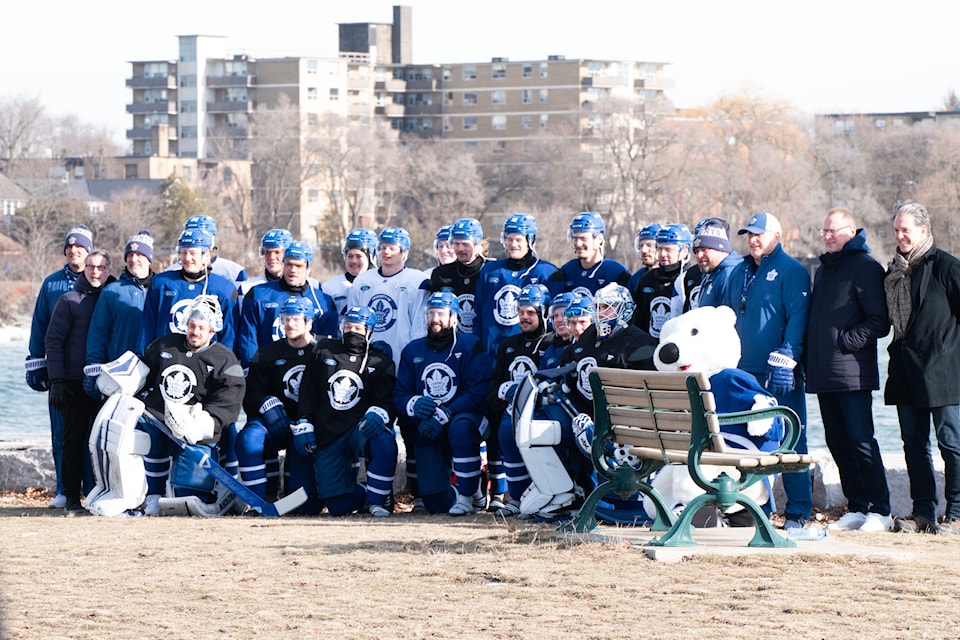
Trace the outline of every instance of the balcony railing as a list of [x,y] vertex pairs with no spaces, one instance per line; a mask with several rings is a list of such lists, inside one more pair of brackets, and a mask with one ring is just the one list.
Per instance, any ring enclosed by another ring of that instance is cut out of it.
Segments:
[[139,76],[126,79],[126,86],[130,88],[159,88],[176,89],[176,77],[171,74],[166,76],[148,77]]
[[206,76],[206,85],[211,88],[246,87],[255,86],[257,83],[257,76],[248,74],[238,74],[240,75],[218,76]]
[[241,101],[224,101],[210,102],[206,104],[207,111],[211,113],[224,112],[228,113],[233,112],[244,112],[249,113],[254,111],[256,107],[255,101],[247,100]]
[[176,113],[176,103],[173,101],[155,101],[153,102],[140,102],[126,105],[126,112],[134,114],[159,113],[164,113],[171,114]]

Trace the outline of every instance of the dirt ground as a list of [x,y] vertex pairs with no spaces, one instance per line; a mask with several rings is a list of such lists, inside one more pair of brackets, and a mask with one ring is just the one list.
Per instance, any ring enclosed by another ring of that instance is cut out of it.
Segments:
[[69,517],[42,507],[47,495],[0,496],[0,639],[257,638],[610,638],[626,636],[649,638],[960,638],[957,597],[960,592],[960,540],[955,535],[830,533],[839,539],[913,555],[909,560],[878,556],[761,555],[736,557],[703,556],[677,563],[654,562],[630,545],[557,538],[552,525],[499,520],[488,514],[458,518],[400,513],[382,520],[360,515],[346,518],[123,518]]

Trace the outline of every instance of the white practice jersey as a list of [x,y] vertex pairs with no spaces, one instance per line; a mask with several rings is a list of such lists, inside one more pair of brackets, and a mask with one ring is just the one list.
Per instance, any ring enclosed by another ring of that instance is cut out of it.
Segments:
[[393,276],[385,277],[376,269],[369,270],[357,276],[349,291],[347,302],[349,307],[358,306],[368,306],[376,313],[377,321],[372,340],[377,341],[384,341],[391,347],[393,360],[398,366],[402,349],[413,340],[426,335],[426,325],[425,306],[429,292],[420,288],[425,278],[422,271],[410,268],[405,268]]
[[352,284],[345,274],[340,274],[323,282],[321,287],[324,292],[332,298],[339,314],[342,316],[347,308],[348,296]]

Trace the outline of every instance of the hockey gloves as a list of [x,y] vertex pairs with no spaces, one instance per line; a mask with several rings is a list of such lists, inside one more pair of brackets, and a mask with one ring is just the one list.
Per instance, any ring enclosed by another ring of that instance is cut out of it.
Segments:
[[305,419],[301,419],[295,424],[290,426],[293,436],[293,447],[297,450],[309,455],[313,455],[317,448],[317,441],[314,432],[314,427],[310,422]]
[[271,438],[277,440],[282,438],[290,427],[290,421],[286,410],[282,402],[276,396],[266,396],[259,408],[262,420]]
[[63,411],[67,407],[74,395],[68,386],[66,381],[62,379],[50,380],[50,386],[49,403],[56,409]]
[[28,355],[24,363],[25,369],[25,377],[27,385],[33,390],[40,392],[48,391],[50,388],[50,382],[48,377],[47,364],[46,358],[39,357],[32,357]]
[[434,417],[421,422],[419,426],[419,435],[431,440],[437,440],[442,435],[443,427]]
[[366,441],[383,433],[392,433],[392,429],[388,427],[382,415],[378,411],[370,410],[365,413],[360,425],[360,434]]
[[88,396],[93,399],[99,401],[104,398],[97,386],[97,380],[100,374],[102,365],[98,364],[89,364],[84,367],[83,389]]
[[202,405],[198,403],[190,405],[166,401],[165,406],[165,424],[175,436],[191,444],[196,444],[203,441],[211,441],[215,434],[215,423],[213,417],[203,409]]
[[415,402],[413,408],[414,417],[422,421],[432,418],[437,407],[437,404],[434,399],[428,396],[420,396]]
[[594,421],[587,413],[580,413],[572,420],[572,427],[578,448],[587,456],[591,455],[594,436]]
[[785,396],[794,390],[794,370],[797,364],[790,349],[780,349],[770,352],[767,363],[767,377],[765,387],[775,396]]

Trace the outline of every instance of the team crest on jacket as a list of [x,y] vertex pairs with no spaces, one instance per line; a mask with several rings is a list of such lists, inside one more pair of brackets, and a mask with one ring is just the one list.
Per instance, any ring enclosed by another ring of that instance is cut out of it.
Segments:
[[588,377],[589,371],[597,366],[596,358],[592,357],[586,357],[577,362],[577,388],[585,398],[592,401],[593,397]]
[[518,296],[521,290],[518,286],[511,284],[505,286],[497,291],[494,298],[494,306],[493,310],[495,319],[500,325],[510,326],[518,324],[519,320],[518,315]]
[[332,408],[339,411],[345,411],[354,407],[359,401],[363,385],[362,379],[352,371],[343,369],[336,372],[328,379],[328,395]]
[[472,328],[474,323],[475,311],[474,294],[461,294],[458,298],[460,309],[460,316],[458,326],[460,331],[468,333],[472,333]]
[[383,294],[375,294],[369,301],[368,306],[373,309],[377,319],[374,331],[381,332],[389,330],[395,323],[397,319],[397,304],[390,296]]
[[456,394],[457,390],[456,379],[456,375],[450,367],[443,363],[434,363],[427,366],[424,370],[421,377],[424,384],[424,389],[427,395],[443,403],[449,402]]
[[284,395],[295,402],[299,402],[299,392],[302,375],[305,368],[305,364],[300,364],[292,367],[283,375]]
[[670,317],[671,313],[671,301],[669,297],[663,296],[658,296],[651,301],[650,306],[650,315],[651,319],[649,331],[651,336],[655,338],[659,338],[662,327]]
[[510,379],[514,381],[518,381],[524,378],[529,374],[535,373],[538,369],[537,365],[533,361],[532,359],[526,356],[521,356],[517,358],[509,365],[508,370],[510,374]]
[[183,365],[175,364],[162,371],[159,385],[162,397],[167,401],[175,403],[184,404],[193,398],[197,382],[195,373],[189,368]]

